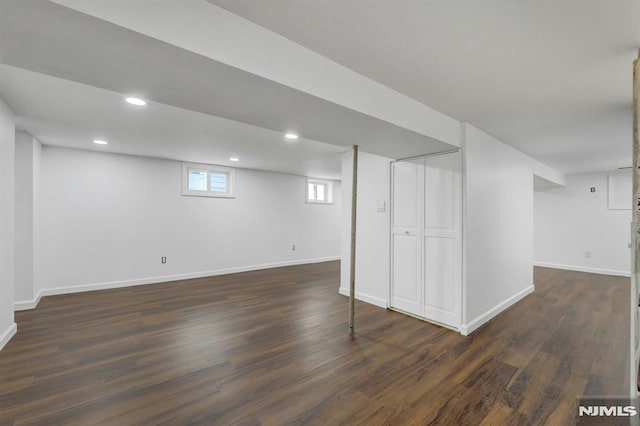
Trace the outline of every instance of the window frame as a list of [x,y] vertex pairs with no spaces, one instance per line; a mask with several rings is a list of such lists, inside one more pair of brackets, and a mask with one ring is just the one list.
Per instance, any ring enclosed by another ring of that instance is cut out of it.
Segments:
[[[305,180],[305,203],[310,204],[333,204],[333,181],[325,179],[311,178],[307,177]],[[310,199],[309,194],[309,184],[320,185],[324,185],[326,189],[326,201],[322,201],[314,199]]]
[[[190,196],[216,198],[235,198],[235,168],[207,164],[195,163],[182,163],[182,190],[181,192],[183,196]],[[192,171],[207,172],[207,189],[202,191],[189,189],[189,172]],[[210,177],[212,173],[225,174],[227,175],[227,192],[223,192],[211,191],[211,182]]]

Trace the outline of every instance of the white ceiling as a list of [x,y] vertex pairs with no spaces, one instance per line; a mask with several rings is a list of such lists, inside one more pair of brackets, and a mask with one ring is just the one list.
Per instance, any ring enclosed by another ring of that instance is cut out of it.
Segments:
[[[17,127],[34,135],[49,145],[173,159],[184,161],[229,165],[336,179],[340,177],[340,154],[345,148],[302,138],[294,142],[286,140],[282,133],[172,106],[153,102],[142,108],[127,104],[122,94],[0,64],[0,93],[17,115]],[[109,146],[96,145],[91,142],[95,139],[109,140]],[[240,158],[239,163],[228,160],[232,156]]]
[[[468,122],[562,172],[604,171],[631,164],[631,63],[640,44],[639,0],[546,0],[442,0],[390,2],[386,0],[324,0],[320,1],[188,0],[180,5],[202,11],[220,6],[294,41],[287,48],[305,47],[461,121]],[[337,178],[340,170],[339,154],[356,142],[366,151],[397,158],[443,150],[451,146],[381,117],[376,117],[242,69],[172,42],[179,35],[175,29],[160,38],[135,30],[136,22],[153,12],[155,6],[173,3],[141,0],[135,4],[141,15],[127,20],[125,5],[113,6],[116,15],[86,14],[79,10],[108,10],[112,0],[57,1],[70,7],[43,0],[0,0],[0,65],[0,94],[18,114],[18,125],[47,144],[92,149],[91,138],[108,137],[112,142],[106,151],[226,164],[230,155],[240,156],[244,167]],[[151,101],[149,108],[138,111],[122,103],[123,95],[136,92]],[[297,145],[284,141],[281,134],[290,128],[299,131],[304,138]],[[226,27],[193,34],[217,39],[225,34]],[[364,104],[384,104],[384,97],[365,96]],[[323,74],[307,76],[322,80]]]
[[[0,84],[0,95],[18,115],[17,125],[46,144],[96,150],[90,141],[97,137],[110,138],[110,145],[99,149],[114,152],[229,165],[229,155],[238,155],[242,161],[237,166],[330,178],[340,178],[340,153],[348,150],[352,144],[360,144],[364,150],[395,158],[445,150],[451,146],[410,130],[370,116],[137,32],[45,0],[0,0]],[[121,102],[125,94],[138,94],[151,101],[150,107],[136,112]],[[288,130],[296,130],[302,137],[297,143],[286,142],[282,134]],[[201,0],[210,10],[214,7]]]
[[442,0],[393,2],[386,0],[330,0],[316,1],[278,0],[263,2],[252,0],[208,0],[225,8],[461,121],[466,121],[539,160],[565,172],[604,170],[631,165],[631,64],[640,45],[640,2],[636,0],[470,0],[460,1]]

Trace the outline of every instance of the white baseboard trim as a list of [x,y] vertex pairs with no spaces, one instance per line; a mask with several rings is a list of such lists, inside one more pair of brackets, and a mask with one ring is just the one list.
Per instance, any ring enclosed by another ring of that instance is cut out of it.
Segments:
[[628,271],[616,270],[578,266],[558,264],[542,262],[533,262],[534,266],[545,267],[549,268],[567,270],[590,273],[615,276],[630,277],[630,272]]
[[[387,300],[356,291],[355,297],[356,299],[385,309],[388,308]],[[339,294],[349,297],[350,293],[350,289],[339,287]]]
[[43,290],[39,291],[34,299],[26,301],[18,301],[14,303],[14,311],[17,311],[28,310],[36,308],[42,296],[42,291]]
[[1,351],[4,347],[16,333],[17,331],[17,325],[15,322],[0,334],[0,349]]
[[531,293],[535,291],[534,285],[531,285],[523,290],[505,300],[497,305],[466,324],[461,325],[459,329],[461,334],[467,336],[484,324]]
[[49,296],[101,290],[160,283],[215,276],[283,267],[325,262],[330,261],[340,260],[341,256],[296,260],[223,269],[193,273],[160,276],[138,279],[117,281],[48,288],[42,289],[33,301],[17,302],[13,305],[15,310],[19,310],[32,309],[36,307],[42,297]]

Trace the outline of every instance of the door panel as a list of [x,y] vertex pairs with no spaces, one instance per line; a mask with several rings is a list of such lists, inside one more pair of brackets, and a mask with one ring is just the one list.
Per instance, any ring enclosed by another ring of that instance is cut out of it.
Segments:
[[394,162],[392,169],[392,195],[391,282],[390,307],[449,326],[458,327],[461,302],[460,290],[461,268],[460,239],[461,185],[460,159],[459,152],[422,158],[410,161]]
[[454,153],[425,158],[425,199],[423,264],[424,268],[424,305],[423,310],[425,318],[455,327],[459,326],[460,288],[460,223],[461,183],[459,153]]
[[458,260],[457,255],[458,249],[456,240],[452,238],[432,237],[425,237],[425,254],[424,258],[425,266],[425,295],[424,316],[429,319],[452,326],[458,326],[458,311],[457,307],[458,293]]
[[407,228],[417,230],[419,225],[420,201],[416,195],[418,192],[420,183],[421,165],[411,162],[400,162],[394,163],[393,170],[393,200],[394,204],[393,213],[393,224],[394,228]]
[[419,285],[420,279],[419,246],[420,240],[417,235],[407,235],[402,234],[393,236],[393,257],[395,261],[393,271],[393,292],[391,306],[415,315],[421,315],[422,301],[422,290]]
[[457,204],[457,199],[458,191],[455,189],[458,184],[454,161],[450,154],[431,158],[426,160],[425,181],[425,233],[431,233],[441,231],[446,231],[457,232],[457,223],[458,219]]
[[392,207],[392,222],[391,285],[390,306],[418,316],[422,315],[423,300],[421,252],[421,233],[422,199],[421,194],[424,176],[423,160],[416,162],[408,161],[394,163],[392,169],[393,188]]

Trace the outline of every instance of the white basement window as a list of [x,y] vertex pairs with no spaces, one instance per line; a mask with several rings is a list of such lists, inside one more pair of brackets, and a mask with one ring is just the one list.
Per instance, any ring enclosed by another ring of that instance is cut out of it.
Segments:
[[182,168],[182,195],[211,197],[234,198],[234,169],[220,166],[190,163],[183,163]]
[[307,178],[306,183],[306,203],[333,204],[332,193],[332,182],[330,181],[315,179]]

